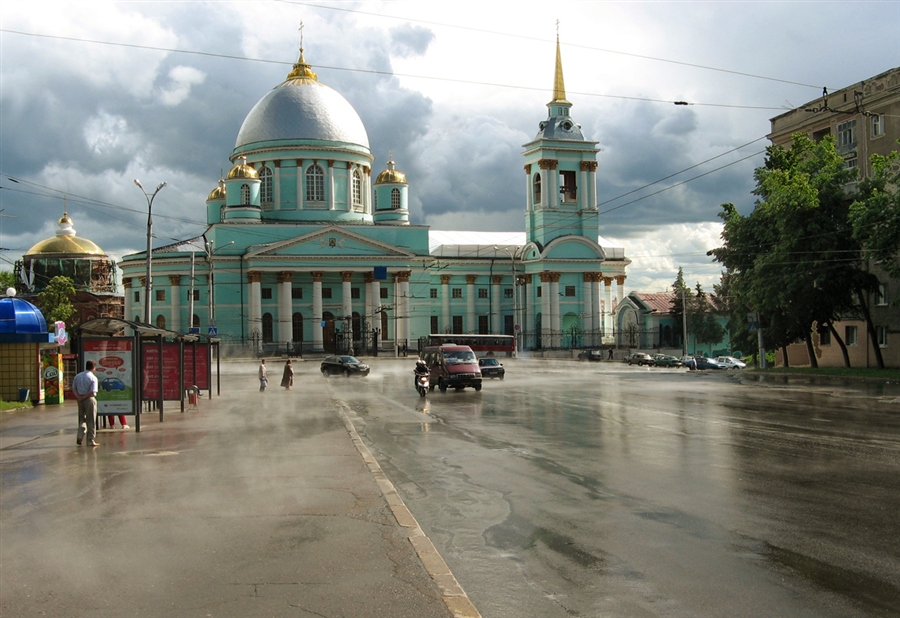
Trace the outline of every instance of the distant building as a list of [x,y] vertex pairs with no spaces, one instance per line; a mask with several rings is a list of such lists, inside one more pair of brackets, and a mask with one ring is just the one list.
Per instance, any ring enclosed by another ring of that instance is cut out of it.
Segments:
[[[900,67],[834,92],[771,119],[771,132],[768,137],[776,145],[789,146],[793,134],[801,131],[816,141],[829,134],[835,137],[838,150],[844,158],[847,167],[859,169],[860,179],[870,177],[872,173],[870,158],[872,154],[886,155],[900,148]],[[880,280],[879,290],[869,295],[867,301],[875,325],[876,339],[886,367],[900,367],[900,282],[891,278],[874,263],[870,269]],[[847,345],[852,367],[874,367],[875,362],[865,323],[857,316],[845,316],[835,327]],[[844,361],[840,346],[832,339],[830,332],[814,333],[815,352],[820,366],[844,366]],[[809,365],[809,358],[805,343],[788,346],[789,365]],[[779,351],[778,362],[783,362]]]
[[[688,328],[687,346],[684,346],[683,325],[678,323],[678,319],[673,313],[675,293],[649,293],[631,292],[618,306],[616,313],[616,324],[617,342],[618,346],[644,350],[660,350],[666,352],[685,350],[690,354],[696,353],[711,356],[731,354],[729,334],[727,328],[728,316],[717,314],[717,309],[707,294],[707,301],[711,312],[725,331],[721,342],[699,342]],[[688,296],[688,304],[692,298]]]
[[[627,264],[624,250],[600,237],[596,187],[597,149],[570,115],[558,45],[552,100],[533,140],[524,145],[525,232],[436,231],[409,223],[409,192],[414,185],[389,159],[384,170],[374,175],[366,128],[345,97],[319,81],[302,52],[286,80],[267,93],[245,117],[230,157],[233,167],[209,195],[205,207],[207,233],[152,250],[151,315],[144,316],[146,252],[129,255],[122,260],[126,318],[180,331],[216,332],[225,351],[244,346],[258,352],[334,351],[413,348],[430,333],[491,334],[517,335],[519,350],[597,345],[612,340],[612,298],[622,299]],[[491,196],[484,196],[484,211],[491,210]]]
[[44,291],[51,280],[57,276],[69,277],[77,291],[73,302],[75,313],[71,321],[75,323],[82,323],[98,317],[123,318],[123,297],[117,293],[115,276],[116,264],[100,247],[90,240],[77,236],[72,219],[65,212],[58,222],[58,228],[54,236],[38,242],[25,253],[20,261],[16,262],[14,269],[17,293],[22,298],[35,302],[39,294]]

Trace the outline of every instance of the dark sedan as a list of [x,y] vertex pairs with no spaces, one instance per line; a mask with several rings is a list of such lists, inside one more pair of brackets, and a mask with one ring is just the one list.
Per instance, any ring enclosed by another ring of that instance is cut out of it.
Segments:
[[356,376],[363,377],[367,376],[370,371],[370,367],[355,357],[346,355],[344,356],[329,356],[322,360],[321,367],[321,373],[326,377],[336,375],[342,375],[346,377]]
[[481,358],[478,363],[483,378],[495,378],[504,379],[505,373],[505,369],[501,363],[495,358]]
[[670,355],[661,354],[657,354],[653,356],[655,366],[660,367],[682,367],[682,361],[675,357]]
[[623,361],[629,365],[636,364],[640,366],[653,366],[655,363],[653,357],[645,353],[635,352],[624,357]]

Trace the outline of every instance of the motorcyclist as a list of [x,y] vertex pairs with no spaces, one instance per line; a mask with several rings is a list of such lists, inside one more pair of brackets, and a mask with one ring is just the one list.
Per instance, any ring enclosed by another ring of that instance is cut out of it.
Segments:
[[418,388],[418,378],[423,375],[428,375],[430,371],[425,361],[421,359],[417,359],[414,371],[414,386]]

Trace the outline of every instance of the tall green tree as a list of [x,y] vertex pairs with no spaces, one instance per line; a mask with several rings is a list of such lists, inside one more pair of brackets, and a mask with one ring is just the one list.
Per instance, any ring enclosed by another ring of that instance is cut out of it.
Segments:
[[[856,171],[846,167],[830,136],[817,143],[802,134],[795,134],[789,150],[775,145],[768,147],[765,165],[755,171],[757,201],[753,212],[747,217],[742,216],[732,204],[724,204],[720,216],[724,221],[723,246],[710,252],[730,272],[736,306],[759,312],[764,326],[764,338],[768,347],[782,347],[788,365],[787,345],[798,339],[806,340],[811,364],[816,365],[811,333],[814,324],[830,325],[836,320],[859,311],[867,290],[874,286],[873,278],[865,271],[859,242],[854,239],[849,219],[850,200],[845,187],[856,178]],[[876,351],[876,361],[882,366],[880,351]]]
[[36,304],[41,310],[48,324],[58,321],[66,322],[67,326],[71,326],[69,321],[76,311],[72,302],[76,294],[76,290],[71,279],[63,276],[57,276],[50,280],[45,290],[38,295]]
[[0,271],[0,286],[2,289],[0,292],[5,293],[6,289],[10,287],[15,287],[15,276],[13,272],[9,271]]
[[687,352],[685,335],[684,330],[684,307],[691,294],[689,287],[685,284],[683,269],[679,267],[678,273],[672,287],[674,293],[671,305],[671,314],[675,322],[673,330],[677,341],[679,339],[683,341],[685,346],[685,352]]
[[720,343],[724,336],[724,329],[717,319],[714,311],[714,307],[701,285],[697,282],[694,294],[690,297],[689,314],[689,332],[693,334],[696,341],[701,344],[708,344],[711,353],[712,345]]
[[850,218],[852,223],[854,237],[861,241],[867,257],[879,263],[890,276],[900,279],[900,153],[894,151],[887,156],[875,155],[871,157],[873,172],[872,178],[861,182],[858,198],[850,207]]

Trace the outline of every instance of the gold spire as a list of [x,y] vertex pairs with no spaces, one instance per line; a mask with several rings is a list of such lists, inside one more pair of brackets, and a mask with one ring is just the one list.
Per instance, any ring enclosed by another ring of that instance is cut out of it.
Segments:
[[554,81],[554,88],[553,101],[550,103],[564,103],[571,104],[566,100],[566,96],[562,64],[558,31],[557,33],[556,52],[556,61]]
[[317,81],[317,74],[311,70],[311,66],[305,61],[303,53],[303,24],[301,20],[300,27],[300,44],[298,61],[294,64],[292,69],[287,78],[285,83],[295,80],[304,81]]

